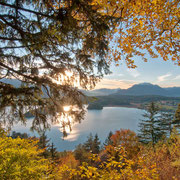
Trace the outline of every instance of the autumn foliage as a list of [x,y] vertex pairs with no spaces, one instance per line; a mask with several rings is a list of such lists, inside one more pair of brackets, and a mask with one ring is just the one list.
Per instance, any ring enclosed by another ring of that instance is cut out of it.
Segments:
[[76,159],[74,152],[58,152],[58,159],[54,160],[51,158],[45,158],[41,155],[43,150],[38,148],[37,141],[30,138],[24,139],[19,138],[13,139],[11,137],[7,137],[6,133],[3,131],[0,132],[0,179],[24,179],[22,180],[30,179],[35,179],[39,180],[43,179],[64,180],[131,180],[168,180],[172,179],[177,180],[180,178],[179,174],[180,170],[180,138],[176,130],[174,130],[169,138],[161,140],[153,147],[152,144],[144,145],[139,143],[136,135],[133,131],[121,129],[112,134],[112,138],[113,144],[105,146],[98,154],[88,152],[85,157],[85,159],[80,161]]
[[40,156],[43,150],[39,150],[37,144],[37,140],[29,139],[23,139],[19,138],[13,139],[11,137],[7,137],[3,132],[0,136],[0,179],[5,180],[12,180],[12,179],[16,180],[23,179],[21,180],[34,179],[45,179],[48,175],[49,173],[50,161],[41,157]]
[[[112,147],[113,146],[114,147],[123,146],[127,153],[127,157],[131,158],[137,155],[139,149],[139,145],[140,145],[138,140],[138,136],[137,138],[136,133],[128,129],[120,129],[122,130],[116,131],[111,137],[111,139],[113,143]],[[106,148],[107,150],[107,147]]]
[[[107,34],[107,41],[111,40],[110,49],[111,54],[109,55],[110,61],[114,61],[118,64],[120,60],[124,60],[128,67],[135,68],[136,66],[133,57],[139,56],[145,61],[147,61],[147,53],[153,58],[162,57],[165,62],[170,59],[176,63],[176,64],[180,65],[179,51],[180,51],[179,45],[180,33],[179,29],[180,19],[179,13],[180,9],[179,2],[178,0],[143,0],[145,1],[139,0],[93,0],[91,1],[87,1],[87,3],[93,10],[97,12],[103,21],[108,24],[111,30],[111,34]],[[84,30],[86,34],[90,33],[93,26],[92,24],[88,23],[88,17],[82,13],[78,13],[72,10],[71,12],[74,18],[79,21],[79,26],[85,25]],[[59,9],[61,5],[67,8],[70,4],[72,5],[74,1],[64,1],[60,3],[60,5],[58,1],[49,1],[49,5],[55,9]],[[113,23],[109,23],[111,19],[116,19]]]
[[153,58],[162,57],[165,62],[170,59],[176,63],[176,64],[180,65],[180,60],[179,53],[180,49],[178,43],[179,45],[180,33],[179,27],[180,21],[180,17],[179,13],[180,9],[179,2],[178,0],[143,0],[110,0],[112,1],[104,0],[94,0],[93,3],[100,8],[101,13],[105,15],[112,15],[120,19],[119,20],[112,32],[111,40],[113,41],[112,46],[112,60],[114,60],[118,63],[119,60],[125,60],[128,66],[134,68],[136,67],[133,57],[140,56],[145,62],[148,61],[147,54],[148,53],[152,59]]

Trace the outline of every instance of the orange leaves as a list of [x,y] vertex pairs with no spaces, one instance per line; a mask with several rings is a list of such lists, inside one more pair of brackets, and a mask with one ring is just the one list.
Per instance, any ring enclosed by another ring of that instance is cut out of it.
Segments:
[[113,142],[113,143],[115,146],[120,145],[124,146],[126,144],[131,144],[135,142],[137,142],[137,138],[135,132],[132,131],[128,129],[121,129],[120,131],[116,131],[116,133],[111,136],[111,138]]
[[[124,147],[127,153],[127,156],[132,158],[138,151],[139,147],[138,136],[137,138],[136,133],[128,129],[121,129],[121,130],[114,132],[116,133],[112,135],[111,138],[114,147],[118,147],[120,146]],[[109,146],[106,148],[106,152],[107,151],[111,152],[112,148],[113,147]]]

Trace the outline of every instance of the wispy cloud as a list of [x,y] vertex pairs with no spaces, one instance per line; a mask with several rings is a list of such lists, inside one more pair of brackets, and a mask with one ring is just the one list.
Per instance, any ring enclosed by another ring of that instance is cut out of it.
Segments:
[[176,80],[180,80],[180,75],[178,75],[173,79]]
[[123,77],[125,75],[120,73],[118,74],[110,74],[105,76],[105,77],[110,78],[119,77]]
[[101,80],[102,81],[98,83],[95,88],[97,89],[102,88],[108,88],[113,89],[117,88],[126,89],[134,85],[135,84],[139,83],[139,82],[131,80],[123,80],[113,79],[109,79],[103,78],[105,79]]
[[121,77],[125,75],[123,74],[117,74],[117,76]]
[[173,74],[170,73],[168,73],[164,75],[158,77],[158,81],[160,82],[168,80],[168,76],[169,77]]
[[127,69],[128,73],[133,77],[135,78],[139,76],[140,76],[139,70],[138,72],[137,69]]

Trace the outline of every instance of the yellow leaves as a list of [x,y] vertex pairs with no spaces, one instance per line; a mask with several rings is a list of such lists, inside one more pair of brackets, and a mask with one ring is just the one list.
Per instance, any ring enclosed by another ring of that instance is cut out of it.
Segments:
[[[110,52],[109,56],[117,65],[119,60],[123,60],[126,61],[127,66],[134,68],[136,67],[132,59],[135,56],[140,56],[143,60],[147,61],[144,51],[149,54],[153,58],[157,58],[159,54],[159,56],[165,60],[171,59],[172,54],[173,50],[177,53],[174,49],[178,49],[178,43],[180,39],[179,25],[178,20],[180,17],[179,13],[180,9],[179,2],[176,0],[169,1],[163,0],[147,0],[149,1],[135,0],[130,1],[128,0],[94,0],[90,1],[87,1],[88,5],[95,11],[98,13],[100,18],[104,18],[103,21],[107,21],[110,30],[110,34],[107,34],[106,40],[110,42]],[[92,27],[88,18],[87,14],[79,10],[75,7],[71,12],[72,16],[78,21],[78,26],[83,28],[83,35],[82,39],[85,39],[85,35],[90,33],[92,31]],[[163,51],[162,49],[157,52],[155,52],[154,46],[157,42],[159,46],[167,46]],[[67,7],[68,3],[65,1],[60,2],[54,2],[53,5],[57,4],[60,7]],[[119,18],[116,22],[110,23],[107,17],[115,18]],[[51,35],[56,34],[56,30],[52,27]],[[172,59],[175,62],[179,62],[178,58],[174,56]],[[61,37],[57,35],[57,38],[60,43]],[[174,42],[173,46],[170,45],[170,41]],[[149,45],[153,46],[149,49]],[[170,30],[172,31],[170,36]]]
[[20,179],[20,177],[24,177],[24,179],[30,179],[30,177],[34,179],[39,179],[43,178],[48,171],[49,162],[48,161],[44,159],[39,157],[39,155],[42,151],[38,149],[36,145],[37,141],[29,139],[24,139],[16,138],[18,139],[13,139],[10,137],[1,137],[0,140],[0,169],[5,171],[0,171],[0,179],[4,179],[2,177],[6,179]]
[[152,2],[150,2],[156,6],[158,0],[152,0]]
[[[111,42],[112,46],[117,48],[111,52],[113,52],[114,59],[117,64],[118,60],[125,60],[128,67],[134,67],[134,63],[131,59],[135,56],[140,56],[145,62],[147,59],[142,51],[146,50],[150,54],[152,58],[157,58],[158,55],[166,61],[170,59],[175,62],[179,62],[178,55],[178,41],[180,40],[178,28],[179,24],[177,20],[178,20],[179,16],[180,8],[177,4],[177,1],[167,1],[161,0],[142,1],[138,0],[129,2],[122,1],[121,4],[124,7],[123,12],[125,12],[125,16],[122,21],[122,25],[121,30],[118,31],[119,26],[114,33],[119,32],[119,37],[117,36]],[[157,52],[154,50],[156,42],[160,48]],[[123,52],[119,56],[114,52],[116,51]],[[173,53],[177,55],[172,57]],[[173,42],[173,46],[171,45],[171,41]],[[172,27],[174,29],[171,31]]]
[[142,20],[139,20],[139,24],[141,28],[143,25],[143,24]]

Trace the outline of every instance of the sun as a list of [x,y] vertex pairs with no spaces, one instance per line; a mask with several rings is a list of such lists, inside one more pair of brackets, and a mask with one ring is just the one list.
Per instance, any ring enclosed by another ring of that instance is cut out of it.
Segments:
[[65,112],[68,112],[70,110],[70,106],[64,106],[63,108]]
[[66,72],[65,70],[65,73],[67,77],[71,77],[73,74],[73,72],[67,70]]

